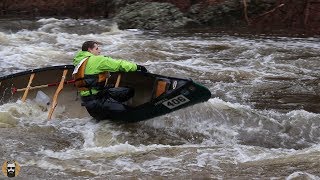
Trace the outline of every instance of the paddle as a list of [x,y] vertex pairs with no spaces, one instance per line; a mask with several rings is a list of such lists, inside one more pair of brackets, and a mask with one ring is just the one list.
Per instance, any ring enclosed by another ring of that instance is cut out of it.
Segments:
[[60,92],[63,88],[64,84],[64,81],[66,77],[68,71],[66,68],[63,72],[63,74],[58,87],[53,97],[52,104],[48,114],[48,119],[50,120],[52,116],[54,110],[57,105],[57,99]]
[[[44,85],[32,86],[28,89],[30,90],[37,89],[48,87],[57,86],[61,83],[59,82],[55,82],[57,83],[44,84]],[[12,87],[12,93],[21,92],[19,91],[24,91],[28,88],[24,88],[18,89],[14,87],[13,89]],[[64,84],[71,84],[75,82],[75,80],[68,80],[70,81],[65,81]]]

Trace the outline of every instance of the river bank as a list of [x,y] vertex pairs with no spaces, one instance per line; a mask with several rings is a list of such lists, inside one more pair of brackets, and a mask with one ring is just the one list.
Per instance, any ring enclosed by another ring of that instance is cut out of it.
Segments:
[[0,17],[4,18],[9,17],[56,17],[87,18],[102,18],[113,19],[118,25],[120,29],[158,29],[162,30],[182,28],[208,27],[213,28],[219,28],[224,27],[231,28],[238,27],[250,29],[263,33],[283,32],[285,34],[306,34],[309,36],[320,34],[320,26],[319,22],[320,12],[320,2],[304,0],[300,1],[284,0],[279,1],[273,0],[265,0],[261,1],[251,0],[244,0],[240,1],[236,0],[181,0],[177,1],[169,0],[148,0],[144,1],[130,0],[114,0],[110,1],[98,0],[88,0],[84,2],[77,0],[64,0],[60,1],[54,0],[46,2],[45,0],[5,0],[0,3]]

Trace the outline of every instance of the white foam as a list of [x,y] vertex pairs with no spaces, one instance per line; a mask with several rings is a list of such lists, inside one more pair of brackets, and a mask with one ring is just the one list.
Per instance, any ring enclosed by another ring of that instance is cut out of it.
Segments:
[[287,177],[284,179],[289,180],[301,179],[316,180],[320,180],[320,177],[306,172],[298,171],[296,172],[295,172],[291,174]]
[[62,151],[42,150],[38,152],[37,153],[37,154],[44,155],[47,157],[56,158],[56,159],[65,160],[81,158],[96,157],[120,156],[121,155],[134,154],[140,152],[148,152],[153,150],[170,148],[174,146],[164,145],[160,145],[154,144],[146,146],[144,145],[135,146],[130,144],[127,142],[111,146],[105,147],[90,147],[79,149],[67,149]]
[[6,111],[0,111],[0,128],[4,128],[15,127],[19,122],[19,120]]
[[162,157],[158,157],[157,159],[149,161],[148,160],[143,162],[142,165],[142,166],[146,168],[150,171],[156,171],[160,172],[161,175],[165,175],[167,173],[174,171],[181,171],[181,168],[179,167],[180,163],[183,160],[176,158]]
[[218,153],[206,152],[200,153],[198,149],[197,161],[196,165],[201,168],[211,166],[213,168],[215,168],[220,169],[219,164],[219,160],[218,160],[220,156],[224,156],[224,154],[222,153]]
[[294,110],[289,112],[288,111],[287,116],[288,116],[292,118],[301,118],[301,117],[309,119],[314,118],[319,118],[320,116],[320,114],[316,113],[309,112],[304,110]]
[[7,112],[17,119],[23,118],[34,117],[38,117],[39,119],[43,119],[43,112],[40,107],[33,103],[29,100],[28,99],[25,103],[19,100],[15,103],[8,103],[0,106],[0,109],[3,111]]
[[40,160],[36,162],[36,165],[41,168],[43,169],[47,169],[51,170],[54,169],[61,170],[65,170],[65,168],[63,166],[54,164],[45,160]]
[[132,159],[124,157],[120,157],[116,159],[113,163],[117,168],[122,169],[119,171],[125,171],[132,172],[137,170],[140,171],[144,171],[144,170],[141,166],[134,162],[133,161]]

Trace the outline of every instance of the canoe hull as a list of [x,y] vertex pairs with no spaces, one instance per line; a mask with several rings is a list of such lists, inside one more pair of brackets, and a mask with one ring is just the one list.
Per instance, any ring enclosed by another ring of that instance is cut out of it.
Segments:
[[[121,78],[119,82],[119,86],[125,86],[135,88],[135,96],[126,104],[132,108],[126,112],[110,117],[110,120],[121,123],[138,122],[169,113],[176,110],[198,103],[206,101],[211,97],[210,91],[205,87],[188,79],[176,78],[149,73],[135,72],[131,72],[129,73],[112,73],[107,82],[109,86],[115,85],[120,74],[121,74]],[[11,102],[15,102],[23,97],[29,83],[31,84],[27,94],[27,99],[34,100],[38,91],[43,91],[48,97],[52,98],[56,92],[59,83],[62,77],[62,73],[64,70],[68,70],[67,74],[64,80],[63,88],[59,94],[58,99],[58,106],[65,106],[65,116],[71,118],[79,118],[89,116],[82,104],[73,82],[72,77],[72,73],[74,66],[70,65],[66,65],[62,66],[55,66],[31,70],[13,74],[6,76],[0,78],[0,104]],[[34,78],[30,80],[31,74],[34,74]]]

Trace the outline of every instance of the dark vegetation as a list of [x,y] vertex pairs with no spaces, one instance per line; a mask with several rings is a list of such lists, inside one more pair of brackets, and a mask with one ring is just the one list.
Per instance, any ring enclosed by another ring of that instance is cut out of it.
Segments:
[[[266,32],[281,31],[301,34],[316,35],[320,35],[320,0],[147,0],[143,1],[133,0],[0,0],[0,17],[4,18],[15,17],[52,17],[93,18],[114,18],[122,29],[130,28],[153,29],[165,29],[195,27],[208,27],[212,28],[236,26],[262,32]],[[162,24],[166,24],[165,28]]]

